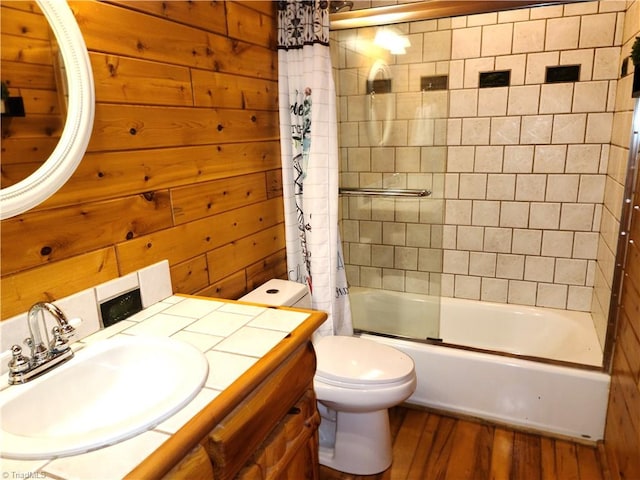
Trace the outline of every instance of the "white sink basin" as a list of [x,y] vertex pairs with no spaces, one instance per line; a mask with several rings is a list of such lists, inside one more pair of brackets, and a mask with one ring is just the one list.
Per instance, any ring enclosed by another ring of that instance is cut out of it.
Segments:
[[134,436],[153,427],[181,409],[199,392],[207,377],[208,364],[203,354],[191,345],[174,339],[158,337],[120,337],[97,342],[79,350],[71,360],[27,384],[8,387],[0,392],[0,453],[3,457],[21,459],[38,459],[77,454],[109,445]]

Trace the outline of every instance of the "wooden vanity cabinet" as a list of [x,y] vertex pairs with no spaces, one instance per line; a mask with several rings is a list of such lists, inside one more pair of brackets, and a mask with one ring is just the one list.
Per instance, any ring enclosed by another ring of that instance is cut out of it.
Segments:
[[320,419],[317,409],[313,384],[316,362],[312,346],[309,341],[295,351],[226,417],[216,426],[203,443],[213,465],[214,479],[219,480],[228,480],[233,478],[266,480],[270,479],[313,480],[318,479],[318,461],[317,454],[318,444],[317,431]]
[[[319,311],[302,311],[308,314],[305,320],[294,329],[170,436],[125,476],[125,480],[156,479],[226,480],[230,479],[319,480],[318,441],[318,429],[320,422],[313,385],[316,366],[316,358],[311,339],[318,327],[327,320],[327,313]],[[297,310],[284,307],[274,307],[275,310]],[[224,370],[225,364],[209,366]]]
[[299,347],[243,400],[177,465],[166,474],[164,478],[180,479],[187,478],[225,480],[236,478],[265,480],[269,479],[318,480],[318,426],[320,422],[313,385],[316,361],[311,342],[307,342]]
[[319,479],[318,444],[318,428],[320,421],[313,385],[316,362],[312,344],[308,342],[301,345],[227,415],[217,425],[194,449],[165,475],[164,479],[267,480],[315,480]]

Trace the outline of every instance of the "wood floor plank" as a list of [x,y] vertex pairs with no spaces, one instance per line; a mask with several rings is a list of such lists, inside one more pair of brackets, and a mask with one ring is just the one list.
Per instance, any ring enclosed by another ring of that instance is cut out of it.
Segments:
[[578,444],[577,447],[577,460],[580,480],[604,480],[603,469],[600,460],[599,452],[593,448]]
[[451,458],[451,453],[455,428],[457,420],[449,417],[442,417],[435,435],[430,455],[422,474],[422,478],[433,480],[442,480],[445,478],[447,469]]
[[406,479],[416,452],[416,446],[419,442],[424,430],[425,424],[428,417],[425,413],[417,410],[409,410],[405,417],[393,446],[393,467],[391,470],[391,480],[404,480]]
[[489,476],[490,480],[510,480],[511,476],[511,471],[513,451],[513,446],[514,432],[503,428],[495,428],[493,439],[491,461]]
[[321,466],[319,480],[549,480],[604,480],[608,478],[603,471],[604,466],[597,448],[576,443],[528,433],[480,422],[459,419],[422,409],[413,409],[402,406],[390,410],[390,421],[394,450],[394,461],[391,467],[384,472],[376,475],[350,475]]
[[555,441],[550,438],[541,438],[541,476],[542,480],[558,480],[556,469],[556,462]]
[[562,440],[555,440],[556,460],[556,469],[558,477],[563,480],[579,480],[579,472],[576,453],[576,444]]
[[406,479],[421,478],[422,472],[426,467],[430,456],[436,434],[438,429],[441,416],[434,414],[430,414],[425,425],[425,428],[419,442],[416,446],[416,452],[410,469]]
[[449,464],[446,473],[445,480],[451,480],[468,479],[470,480],[487,478],[490,460],[490,450],[487,446],[487,428],[483,424],[459,419],[456,425],[451,453],[451,457],[457,459]]
[[517,479],[538,480],[542,479],[541,464],[541,440],[539,436],[522,432],[514,432],[513,462],[512,466],[513,472],[513,478]]

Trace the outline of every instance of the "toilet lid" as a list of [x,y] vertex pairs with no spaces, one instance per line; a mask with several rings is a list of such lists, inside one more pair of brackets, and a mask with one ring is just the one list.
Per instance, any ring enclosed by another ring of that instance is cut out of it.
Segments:
[[330,381],[336,381],[346,383],[369,384],[384,384],[401,382],[414,375],[414,362],[409,356],[394,348],[369,340],[357,337],[339,336],[328,336],[321,339],[314,346],[317,358],[317,364],[316,377]]

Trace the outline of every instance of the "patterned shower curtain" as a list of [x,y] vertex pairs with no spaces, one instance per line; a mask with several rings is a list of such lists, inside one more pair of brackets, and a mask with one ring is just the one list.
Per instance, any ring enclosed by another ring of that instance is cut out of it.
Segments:
[[312,293],[312,308],[328,312],[328,319],[317,331],[315,336],[338,335],[349,335],[353,333],[345,271],[338,228],[338,156],[335,94],[329,46],[329,2],[324,0],[287,0],[278,2],[278,38],[279,100],[282,167],[285,214],[288,275],[290,280],[307,284]]

